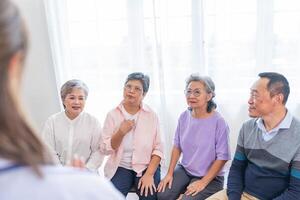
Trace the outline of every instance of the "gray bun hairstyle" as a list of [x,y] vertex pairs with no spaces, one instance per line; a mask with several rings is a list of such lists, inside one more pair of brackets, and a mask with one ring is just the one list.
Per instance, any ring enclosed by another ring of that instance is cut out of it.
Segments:
[[215,85],[211,78],[207,76],[201,76],[197,73],[192,73],[186,80],[186,85],[185,89],[187,89],[189,84],[194,81],[203,83],[205,87],[207,93],[212,94],[212,98],[208,102],[207,108],[207,112],[210,113],[212,110],[217,108],[217,104],[214,102],[213,98],[216,96],[215,91]]

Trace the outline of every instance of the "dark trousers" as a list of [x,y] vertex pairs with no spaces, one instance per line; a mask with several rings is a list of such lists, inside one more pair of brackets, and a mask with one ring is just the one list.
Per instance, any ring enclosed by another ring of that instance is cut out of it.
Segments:
[[[180,194],[182,194],[186,191],[186,187],[191,183],[202,178],[203,177],[197,177],[193,176],[186,171],[181,165],[177,165],[173,176],[173,181],[171,189],[170,190],[167,186],[164,192],[159,192],[157,195],[159,200],[174,200],[178,198]],[[207,198],[217,192],[223,189],[223,187],[224,177],[220,176],[216,176],[206,187],[206,188],[194,196],[188,195],[190,196],[188,196],[184,194],[182,199],[185,200],[203,200]]]
[[[136,191],[136,193],[139,197],[140,200],[157,200],[157,195],[155,191],[153,195],[152,196],[149,190],[148,193],[147,197],[143,196],[140,195],[140,191],[138,188],[138,184],[141,177],[136,177],[137,173],[132,170],[130,170],[120,167],[119,166],[115,174],[112,178],[111,181],[116,188],[126,197],[132,187],[134,187]],[[156,171],[153,178],[154,178],[154,183],[156,187],[156,189],[161,179],[160,172],[160,166],[159,166]],[[142,174],[143,174],[147,171],[145,170],[144,170]]]

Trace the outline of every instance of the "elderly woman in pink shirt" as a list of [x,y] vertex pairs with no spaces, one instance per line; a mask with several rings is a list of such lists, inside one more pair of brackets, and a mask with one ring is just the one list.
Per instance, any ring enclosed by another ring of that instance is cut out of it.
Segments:
[[148,106],[142,103],[142,101],[147,93],[149,88],[149,77],[139,72],[129,74],[125,82],[123,93],[124,100],[118,106],[108,113],[103,128],[101,148],[102,152],[110,156],[104,168],[105,176],[110,179],[117,189],[126,196],[132,187],[136,187],[136,192],[140,199],[147,200],[157,199],[156,194],[156,189],[160,181],[160,162],[163,157],[163,148],[160,134],[158,116]]

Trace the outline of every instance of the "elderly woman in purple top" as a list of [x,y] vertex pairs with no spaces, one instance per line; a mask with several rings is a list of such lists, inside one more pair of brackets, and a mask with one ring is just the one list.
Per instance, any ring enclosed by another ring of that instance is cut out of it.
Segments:
[[[185,93],[188,109],[181,114],[178,123],[175,135],[170,164],[167,174],[158,186],[158,200],[181,199],[189,199],[201,200],[206,198],[222,189],[223,189],[224,175],[223,167],[230,158],[229,137],[229,128],[222,116],[215,110],[217,106],[213,100],[215,87],[213,81],[208,77],[203,77],[193,74],[187,79]],[[181,163],[177,163],[182,153]]]

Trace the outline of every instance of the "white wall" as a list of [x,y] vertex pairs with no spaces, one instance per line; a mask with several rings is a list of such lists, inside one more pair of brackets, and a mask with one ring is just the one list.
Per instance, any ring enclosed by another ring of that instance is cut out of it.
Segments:
[[43,4],[43,0],[14,0],[19,7],[27,25],[30,39],[30,45],[23,77],[22,96],[25,107],[33,123],[38,130],[40,130],[45,120],[52,114],[60,110],[60,103],[55,78],[55,74],[50,52],[50,46],[46,23],[46,18]]

